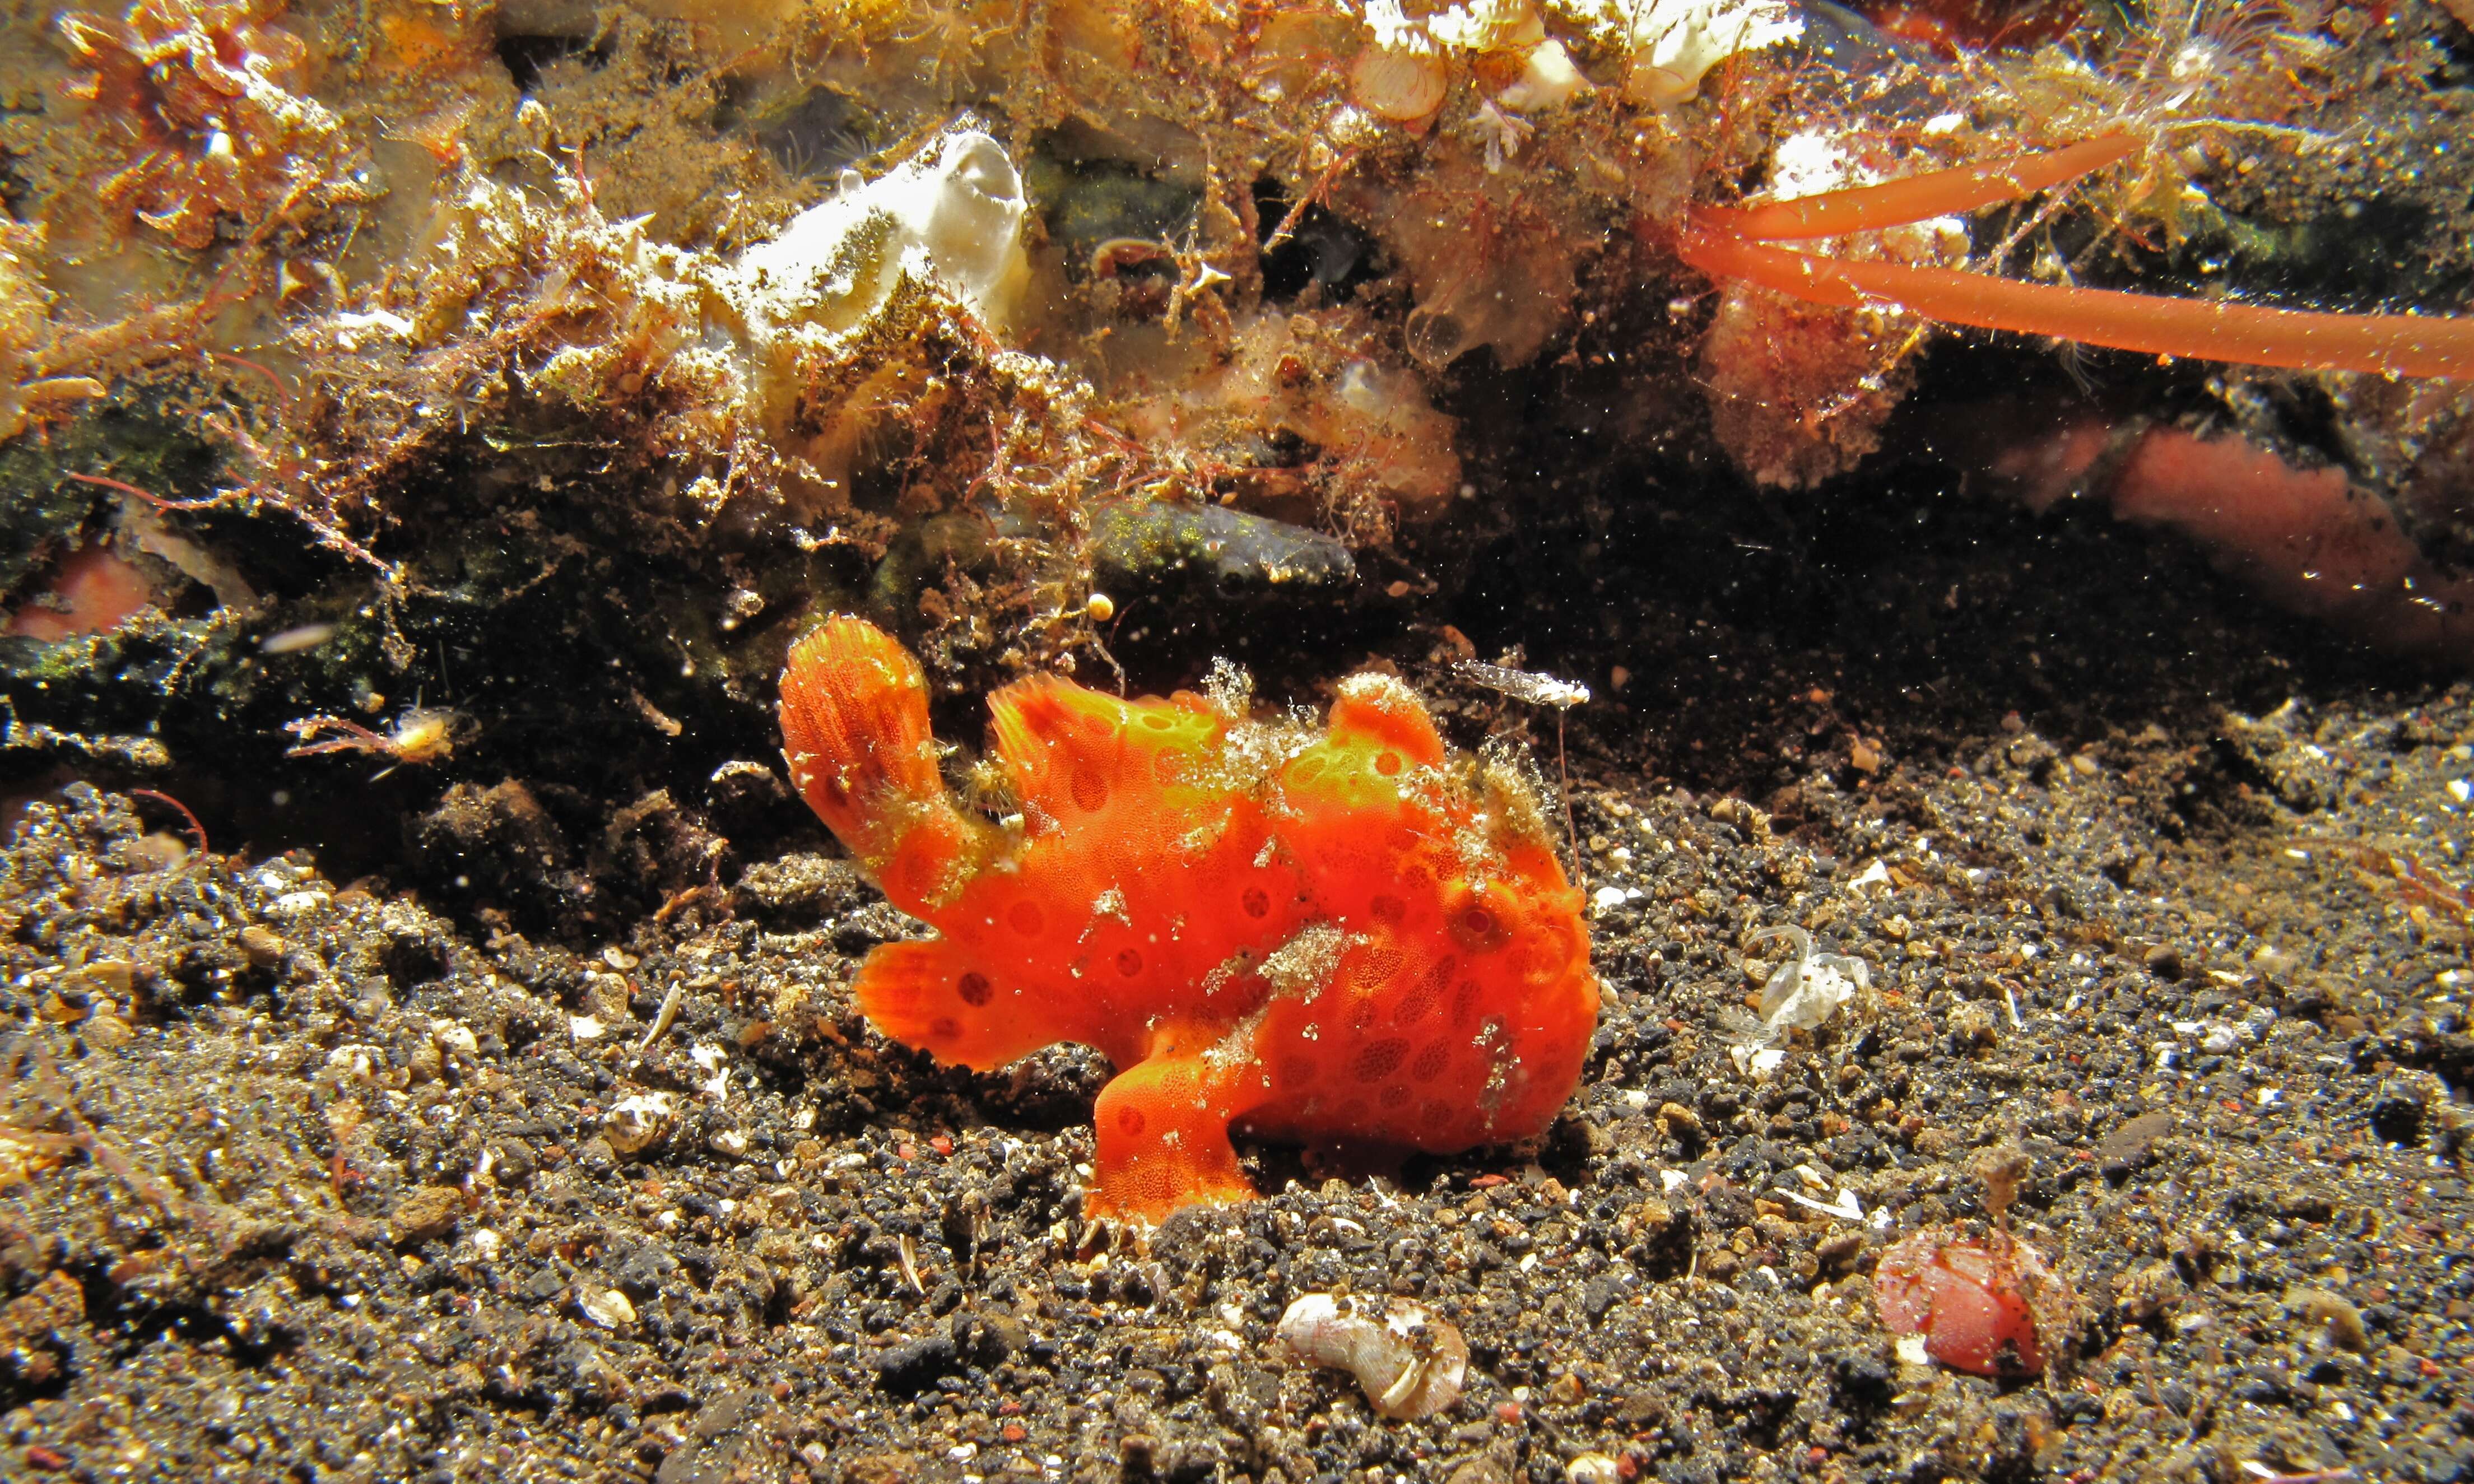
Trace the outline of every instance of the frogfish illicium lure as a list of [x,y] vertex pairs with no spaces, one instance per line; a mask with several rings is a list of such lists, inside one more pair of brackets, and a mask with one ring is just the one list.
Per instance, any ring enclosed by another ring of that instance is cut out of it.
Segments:
[[1000,822],[958,804],[940,775],[920,665],[868,622],[836,617],[795,644],[780,690],[786,755],[802,794],[896,906],[934,926],[938,937],[874,948],[854,985],[859,1007],[881,1033],[952,1062],[991,1070],[1057,1041],[1097,1047],[1119,1069],[1098,1097],[1091,1214],[1155,1221],[1184,1204],[1250,1198],[1229,1133],[1316,1144],[1366,1144],[1446,1153],[1541,1133],[1577,1085],[1600,1005],[1579,894],[1566,880],[1524,769],[1448,752],[1419,697],[1397,678],[1365,673],[1342,682],[1322,734],[1295,718],[1254,719],[1230,671],[1209,695],[1125,701],[1051,675],[1021,680],[990,696],[992,759],[1016,808]]

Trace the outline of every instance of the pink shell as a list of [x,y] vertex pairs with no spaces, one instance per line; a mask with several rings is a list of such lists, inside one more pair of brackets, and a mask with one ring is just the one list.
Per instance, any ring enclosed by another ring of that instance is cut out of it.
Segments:
[[1955,1370],[1991,1377],[2017,1377],[2042,1373],[2044,1364],[2033,1297],[2053,1280],[2040,1254],[2001,1233],[1981,1239],[1959,1237],[1946,1229],[1927,1229],[1897,1243],[1881,1255],[1874,1277],[1882,1323],[1896,1335],[1923,1335],[1929,1357]]

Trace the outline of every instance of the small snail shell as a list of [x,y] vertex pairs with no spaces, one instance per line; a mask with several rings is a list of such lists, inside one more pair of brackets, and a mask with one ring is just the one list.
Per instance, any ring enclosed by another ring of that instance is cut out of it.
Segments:
[[1316,1363],[1352,1372],[1378,1415],[1414,1421],[1446,1409],[1461,1396],[1468,1350],[1458,1329],[1414,1302],[1310,1293],[1292,1302],[1277,1326],[1278,1337],[1294,1353]]
[[1449,73],[1441,51],[1428,42],[1421,45],[1370,46],[1358,55],[1350,73],[1350,98],[1369,112],[1396,123],[1418,123],[1432,116],[1442,106],[1448,88]]

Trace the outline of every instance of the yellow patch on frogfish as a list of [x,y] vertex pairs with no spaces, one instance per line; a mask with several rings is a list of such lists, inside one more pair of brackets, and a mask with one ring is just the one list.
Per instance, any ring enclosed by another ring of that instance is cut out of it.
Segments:
[[1511,770],[1448,753],[1419,699],[1397,679],[1363,674],[1343,682],[1322,736],[1294,721],[1253,721],[1226,698],[1117,699],[1051,675],[1017,681],[990,696],[992,754],[1020,809],[1003,827],[958,806],[940,779],[920,666],[896,642],[864,621],[841,616],[793,645],[780,692],[787,758],[800,791],[898,907],[936,928],[936,939],[878,946],[854,985],[860,1007],[878,1031],[947,1060],[989,1070],[1058,1041],[1095,1046],[1119,1068],[1097,1099],[1094,1214],[1157,1220],[1185,1204],[1250,1198],[1229,1131],[1303,1142],[1373,1142],[1443,1154],[1540,1133],[1576,1087],[1599,1007],[1579,893],[1566,881],[1533,797]]

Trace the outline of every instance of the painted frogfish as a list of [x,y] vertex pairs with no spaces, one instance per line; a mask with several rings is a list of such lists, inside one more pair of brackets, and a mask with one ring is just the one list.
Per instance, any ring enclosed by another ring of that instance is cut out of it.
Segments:
[[896,642],[861,620],[836,617],[794,645],[782,683],[780,712],[789,767],[803,796],[897,907],[934,927],[937,937],[875,947],[854,984],[858,1006],[881,1033],[948,1061],[991,1070],[1057,1041],[1097,1047],[1118,1070],[1097,1098],[1092,1215],[1154,1221],[1186,1204],[1251,1197],[1230,1130],[1272,1140],[1452,1152],[1540,1133],[1576,1087],[1600,1004],[1578,892],[1569,885],[1522,768],[1448,752],[1423,705],[1403,682],[1372,673],[1343,680],[1320,736],[1299,718],[1255,719],[1241,676],[1224,666],[1207,694],[1125,700],[1049,675],[1015,681],[989,697],[991,762],[1013,807],[1001,820],[959,803],[941,779],[921,668]]

